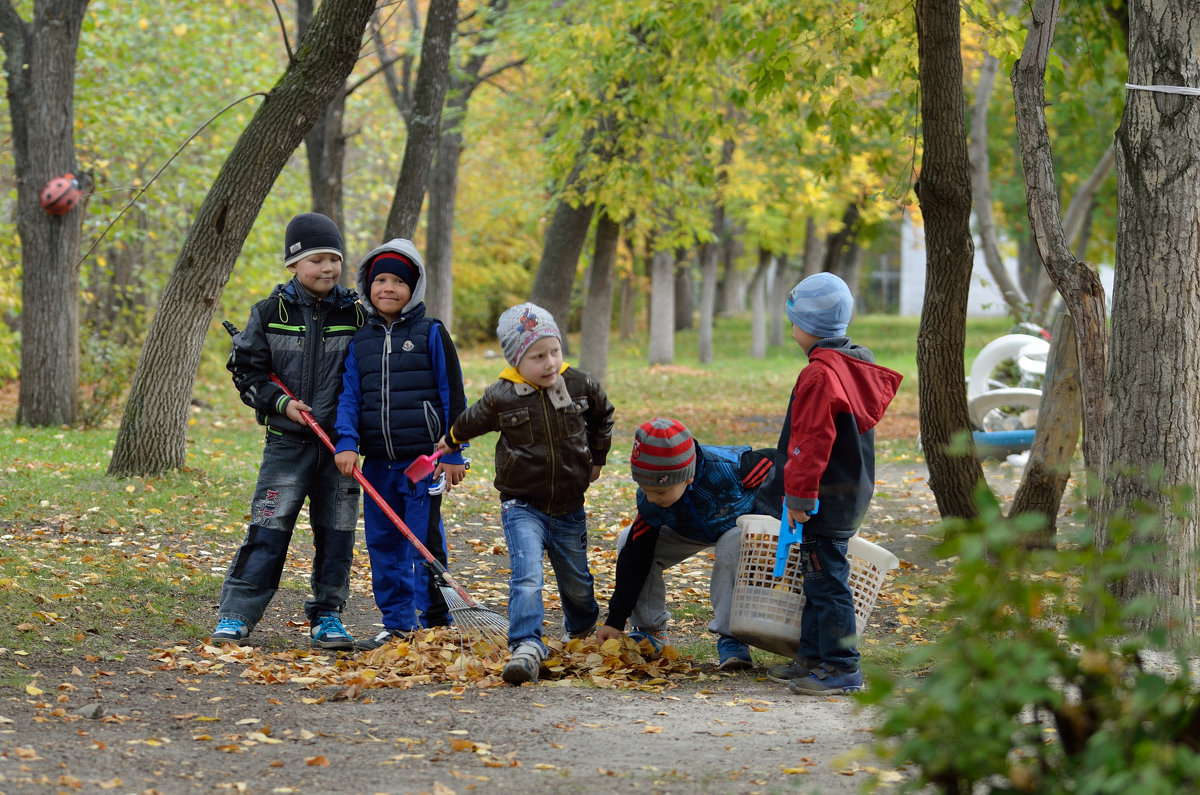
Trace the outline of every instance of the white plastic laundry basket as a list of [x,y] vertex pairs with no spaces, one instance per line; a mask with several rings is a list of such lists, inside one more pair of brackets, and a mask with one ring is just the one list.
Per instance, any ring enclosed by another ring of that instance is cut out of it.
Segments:
[[[790,546],[784,577],[773,577],[780,520],[766,515],[749,514],[738,517],[737,524],[742,529],[741,550],[733,594],[730,621],[730,633],[748,644],[788,657],[795,654],[800,632],[800,618],[805,599],[802,588],[803,575],[799,557],[799,544]],[[900,561],[891,552],[878,545],[855,536],[849,540],[847,556],[850,564],[849,582],[853,595],[858,635],[863,634],[888,571],[898,567]]]

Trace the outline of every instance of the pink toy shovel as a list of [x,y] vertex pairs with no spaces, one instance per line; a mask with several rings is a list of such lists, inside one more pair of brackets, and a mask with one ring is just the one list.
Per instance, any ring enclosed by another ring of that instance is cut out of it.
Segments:
[[442,455],[442,451],[436,451],[431,455],[423,455],[416,458],[404,471],[410,482],[415,483],[429,476],[434,472],[436,460]]

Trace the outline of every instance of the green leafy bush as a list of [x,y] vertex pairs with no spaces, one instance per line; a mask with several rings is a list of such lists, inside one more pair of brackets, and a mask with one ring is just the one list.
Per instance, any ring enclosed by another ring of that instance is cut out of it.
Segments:
[[1027,551],[1017,540],[1034,526],[1027,516],[1006,520],[995,501],[982,494],[980,518],[948,527],[944,555],[959,557],[945,603],[935,619],[944,625],[936,642],[912,652],[903,669],[924,672],[908,680],[882,670],[868,671],[872,686],[861,698],[882,708],[883,750],[918,770],[909,790],[932,785],[939,792],[1172,793],[1192,790],[1200,779],[1200,700],[1192,681],[1185,648],[1151,671],[1143,656],[1165,648],[1165,629],[1137,639],[1125,634],[1126,620],[1149,609],[1145,601],[1121,605],[1112,595],[1110,586],[1148,553],[1137,541],[1158,520],[1147,513],[1133,522],[1110,522],[1114,542],[1106,552],[1095,551],[1089,530],[1057,550]]

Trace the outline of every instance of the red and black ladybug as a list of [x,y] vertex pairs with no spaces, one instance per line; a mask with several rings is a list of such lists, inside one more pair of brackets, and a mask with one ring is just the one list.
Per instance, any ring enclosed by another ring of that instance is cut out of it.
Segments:
[[42,207],[48,214],[58,216],[65,214],[75,207],[81,197],[80,184],[73,174],[67,173],[49,180],[40,191],[40,202]]

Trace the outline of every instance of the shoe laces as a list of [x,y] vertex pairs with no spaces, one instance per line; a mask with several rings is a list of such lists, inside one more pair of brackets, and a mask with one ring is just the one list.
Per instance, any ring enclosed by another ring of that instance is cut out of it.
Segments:
[[318,617],[317,626],[317,634],[339,634],[346,635],[347,633],[340,619],[335,615],[329,614],[325,614]]
[[217,631],[235,631],[239,633],[243,630],[244,625],[240,620],[231,618],[223,618],[218,620]]

